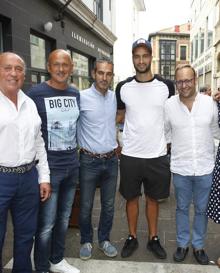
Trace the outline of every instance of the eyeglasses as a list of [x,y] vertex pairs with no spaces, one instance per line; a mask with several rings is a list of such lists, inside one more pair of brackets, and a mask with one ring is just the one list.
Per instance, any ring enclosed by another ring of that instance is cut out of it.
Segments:
[[176,86],[178,87],[182,87],[183,85],[183,84],[187,86],[191,86],[193,82],[194,78],[190,79],[183,80],[175,81]]

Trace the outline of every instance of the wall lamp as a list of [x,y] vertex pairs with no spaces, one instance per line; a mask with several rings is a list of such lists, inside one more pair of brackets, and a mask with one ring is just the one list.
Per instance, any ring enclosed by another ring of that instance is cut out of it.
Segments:
[[[65,4],[59,8],[58,14],[59,15],[55,16],[54,21],[56,22],[60,22],[61,27],[64,31],[65,24],[64,19],[64,13],[67,7],[71,2],[73,0],[67,0]],[[53,27],[53,23],[50,21],[46,22],[43,26],[43,28],[45,32],[49,32],[51,31]]]
[[44,31],[49,32],[51,31],[53,27],[53,23],[49,21],[47,22],[43,25]]

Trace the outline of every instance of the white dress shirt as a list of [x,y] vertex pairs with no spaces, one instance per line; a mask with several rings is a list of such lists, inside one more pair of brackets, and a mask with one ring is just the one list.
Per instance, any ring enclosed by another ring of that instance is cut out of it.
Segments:
[[49,170],[45,148],[41,133],[41,120],[39,116],[34,102],[20,90],[18,93],[17,110],[14,103],[10,100],[0,91],[0,165],[7,167],[16,167],[21,165],[30,163],[34,160],[40,160],[36,167],[39,175],[39,183],[44,182],[49,182]]
[[218,124],[218,114],[217,105],[211,97],[201,94],[197,94],[191,111],[181,102],[178,95],[172,97],[166,101],[165,108],[165,128],[167,143],[171,143],[171,172],[186,176],[191,176],[195,175],[198,176],[208,174],[213,171],[215,156],[214,137],[220,139],[220,132]]

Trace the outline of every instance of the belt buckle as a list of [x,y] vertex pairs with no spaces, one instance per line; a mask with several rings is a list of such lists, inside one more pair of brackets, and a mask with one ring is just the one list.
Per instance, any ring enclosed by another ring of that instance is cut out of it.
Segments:
[[106,157],[106,154],[101,154],[97,157],[101,159],[102,159]]

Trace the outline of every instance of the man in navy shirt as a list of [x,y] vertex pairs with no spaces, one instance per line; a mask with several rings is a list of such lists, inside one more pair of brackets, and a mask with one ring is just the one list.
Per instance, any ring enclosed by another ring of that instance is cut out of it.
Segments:
[[42,130],[43,136],[46,146],[48,159],[51,175],[51,181],[52,191],[51,198],[46,202],[41,204],[39,216],[39,222],[35,242],[34,258],[36,270],[39,273],[53,272],[70,273],[78,273],[79,270],[68,264],[64,257],[65,236],[68,226],[69,218],[71,211],[78,179],[78,169],[79,165],[78,161],[76,145],[76,124],[79,114],[79,92],[68,84],[68,79],[73,69],[73,64],[70,55],[65,50],[57,49],[49,54],[48,64],[48,68],[51,78],[47,81],[35,86],[30,90],[29,95],[35,102],[40,116],[42,120]]
[[92,75],[95,82],[90,88],[81,92],[80,101],[80,115],[78,131],[77,132],[80,149],[80,223],[81,241],[80,258],[86,260],[90,258],[92,254],[93,230],[91,222],[91,217],[94,198],[97,182],[100,186],[101,202],[101,212],[98,230],[99,249],[108,257],[115,257],[117,254],[117,250],[110,242],[110,233],[112,226],[114,211],[114,204],[117,180],[118,162],[115,150],[117,146],[116,137],[116,101],[115,94],[109,89],[113,76],[113,64],[110,60],[104,59],[98,59],[95,64]]

